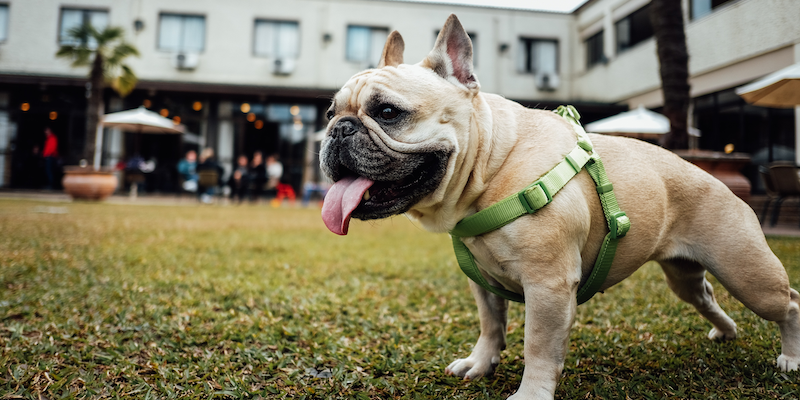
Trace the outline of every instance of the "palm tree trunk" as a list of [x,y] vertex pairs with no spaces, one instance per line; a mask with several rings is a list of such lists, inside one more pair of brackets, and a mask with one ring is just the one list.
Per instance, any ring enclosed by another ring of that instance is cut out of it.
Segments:
[[91,87],[87,110],[87,121],[84,150],[82,158],[91,164],[96,150],[102,149],[95,149],[97,128],[100,121],[100,111],[103,100],[104,81],[103,72],[103,61],[101,53],[96,53],[91,69],[90,80]]
[[650,7],[650,18],[653,27],[660,67],[660,73],[664,102],[663,114],[670,119],[671,129],[661,140],[661,145],[670,149],[688,149],[688,112],[690,101],[690,90],[688,64],[688,54],[685,35],[681,0],[652,0]]

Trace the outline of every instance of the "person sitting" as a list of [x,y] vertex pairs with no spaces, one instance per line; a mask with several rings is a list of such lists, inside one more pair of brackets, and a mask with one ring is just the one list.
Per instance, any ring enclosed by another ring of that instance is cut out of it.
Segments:
[[231,189],[231,194],[230,192],[231,199],[238,197],[239,204],[242,202],[247,194],[250,183],[250,179],[247,156],[243,155],[240,155],[237,160],[237,166],[231,175],[228,184]]
[[214,159],[214,152],[212,148],[206,148],[201,152],[200,161],[196,168],[198,179],[198,192],[201,202],[208,204],[212,202],[212,197],[217,187],[221,186],[222,182],[222,176],[224,172],[222,168]]
[[284,169],[282,164],[278,159],[277,155],[274,154],[267,157],[267,166],[268,182],[267,186],[268,190],[275,192],[275,197],[272,201],[272,206],[277,207],[284,198],[288,198],[291,202],[295,201],[296,196],[292,186],[282,181]]
[[59,156],[58,151],[58,141],[56,136],[53,132],[50,127],[45,127],[45,137],[44,148],[42,154],[44,161],[44,165],[47,181],[47,185],[46,189],[51,190],[55,188],[55,170]]
[[196,171],[197,163],[197,153],[193,150],[188,150],[184,158],[179,162],[177,168],[183,183],[181,183],[183,190],[194,193],[197,192],[197,186],[198,176]]
[[263,161],[263,156],[260,151],[256,151],[253,155],[249,172],[252,188],[251,197],[251,201],[259,201],[263,193],[264,187],[267,181],[267,172],[266,167]]

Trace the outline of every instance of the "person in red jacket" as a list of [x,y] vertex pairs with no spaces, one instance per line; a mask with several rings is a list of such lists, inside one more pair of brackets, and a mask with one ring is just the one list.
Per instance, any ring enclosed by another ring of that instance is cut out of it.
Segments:
[[45,171],[47,179],[47,189],[54,189],[54,169],[57,163],[58,153],[58,140],[56,136],[53,132],[50,127],[46,127],[44,131],[45,133],[45,140],[42,155],[45,162]]

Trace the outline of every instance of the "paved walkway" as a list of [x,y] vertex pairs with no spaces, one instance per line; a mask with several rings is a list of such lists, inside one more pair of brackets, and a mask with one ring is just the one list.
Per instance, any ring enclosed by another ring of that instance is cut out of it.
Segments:
[[[780,217],[777,224],[773,227],[769,226],[762,226],[763,232],[767,235],[800,237],[800,199],[789,199],[784,202],[781,208]],[[201,205],[195,196],[188,195],[179,196],[170,194],[148,194],[133,198],[127,195],[115,194],[105,201],[114,204],[159,205]],[[71,198],[62,192],[58,191],[30,190],[6,190],[0,190],[0,199],[19,199],[50,202],[72,202]],[[760,217],[767,197],[762,195],[760,196],[751,196],[749,203]],[[228,205],[232,204],[228,199],[215,199],[216,205]],[[267,201],[262,201],[261,205],[268,205]],[[297,201],[294,205],[299,206],[301,202]],[[772,214],[771,206],[768,212]]]

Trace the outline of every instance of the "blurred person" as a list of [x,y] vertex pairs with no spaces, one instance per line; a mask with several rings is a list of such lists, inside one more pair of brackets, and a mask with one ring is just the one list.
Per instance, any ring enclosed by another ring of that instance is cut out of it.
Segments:
[[238,197],[239,203],[243,202],[244,198],[247,194],[250,183],[249,169],[248,164],[248,158],[244,155],[240,155],[237,160],[237,165],[230,178],[228,184],[231,189],[231,193],[230,195],[231,199]]
[[277,208],[283,198],[287,198],[294,203],[296,197],[295,193],[291,185],[281,182],[283,175],[284,169],[276,154],[273,154],[267,157],[267,167],[268,181],[267,188],[271,191],[275,191],[275,197],[271,204]]
[[310,203],[311,197],[315,193],[319,195],[321,200],[324,200],[326,194],[331,186],[329,182],[323,180],[319,182],[306,182],[303,187],[302,198],[302,202],[303,206],[307,207]]
[[136,196],[137,193],[146,191],[146,178],[145,173],[150,171],[144,171],[148,169],[147,163],[143,157],[137,153],[136,153],[125,162],[124,167],[125,178],[126,184],[130,185],[131,196]]
[[177,167],[179,175],[183,181],[182,184],[182,188],[186,191],[193,192],[197,192],[197,184],[198,180],[197,169],[197,153],[193,150],[187,151],[184,159],[180,160]]
[[283,165],[278,159],[277,155],[274,154],[267,157],[267,160],[266,164],[268,180],[267,189],[277,189],[278,185],[283,174]]
[[259,201],[263,193],[264,187],[267,182],[267,176],[268,178],[266,167],[263,160],[263,155],[260,151],[256,151],[253,155],[249,172],[249,176],[251,180],[253,187],[251,194],[251,201]]
[[[217,187],[221,185],[222,181],[222,176],[224,172],[223,168],[214,160],[214,152],[212,148],[205,148],[201,153],[200,158],[200,162],[196,167],[196,171],[198,178],[198,185],[197,189],[200,197],[201,202],[208,204],[212,202],[212,197]],[[205,181],[199,177],[205,172],[215,172],[216,176],[214,181]]]
[[58,140],[56,136],[53,132],[50,127],[45,127],[44,131],[45,135],[45,140],[42,155],[44,162],[45,173],[47,181],[46,189],[50,190],[54,188],[55,174],[55,170],[58,160]]

